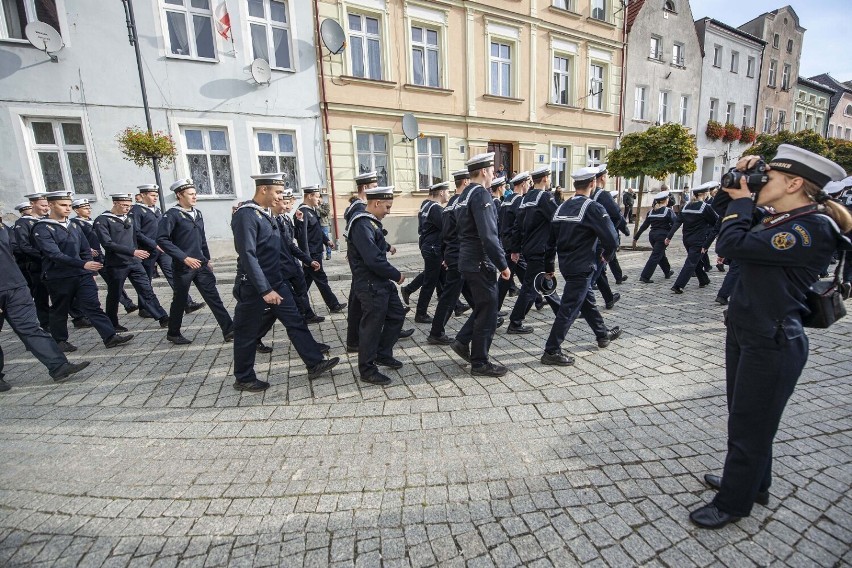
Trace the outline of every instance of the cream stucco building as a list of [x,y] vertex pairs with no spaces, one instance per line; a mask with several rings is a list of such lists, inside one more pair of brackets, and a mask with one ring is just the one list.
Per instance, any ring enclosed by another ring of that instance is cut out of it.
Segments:
[[[343,53],[332,55],[324,47],[319,73],[328,113],[330,185],[339,218],[355,189],[352,177],[359,171],[379,170],[382,183],[396,186],[397,197],[392,215],[385,220],[392,240],[402,242],[416,240],[416,213],[429,185],[446,178],[472,155],[489,150],[497,152],[497,165],[509,174],[549,163],[555,168],[553,185],[567,186],[571,169],[605,161],[619,134],[622,71],[623,23],[620,5],[609,0],[482,0],[474,3],[457,0],[319,0],[319,20],[334,19],[342,25],[348,39]],[[419,139],[410,140],[403,135],[402,116],[409,112],[417,118]]]

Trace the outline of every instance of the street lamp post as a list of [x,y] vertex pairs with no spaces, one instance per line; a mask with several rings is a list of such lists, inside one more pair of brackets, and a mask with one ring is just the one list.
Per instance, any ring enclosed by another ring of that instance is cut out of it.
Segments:
[[[145,83],[138,37],[134,14],[132,4],[132,0],[122,0],[125,9],[126,21],[130,44],[134,47],[144,109],[148,133],[153,134],[152,122]],[[155,181],[158,187],[158,192],[161,209],[165,212],[166,206],[159,168],[159,158],[153,155],[152,158]]]

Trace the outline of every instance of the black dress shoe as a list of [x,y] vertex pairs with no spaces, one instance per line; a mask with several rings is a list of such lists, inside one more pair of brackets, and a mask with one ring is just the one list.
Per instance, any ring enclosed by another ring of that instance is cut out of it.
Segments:
[[267,382],[256,379],[250,382],[246,382],[236,381],[233,386],[235,390],[250,392],[261,392],[269,388],[270,384]]
[[516,297],[518,293],[518,289],[516,288],[510,288],[508,292],[509,297]]
[[60,341],[56,343],[60,349],[63,353],[67,353],[76,351],[77,347],[67,341]]
[[466,304],[461,304],[454,309],[454,316],[459,317],[463,314],[470,309],[470,306]]
[[234,330],[230,330],[226,332],[225,332],[223,338],[225,342],[233,342],[235,335],[235,334]]
[[343,302],[345,303],[339,303],[335,306],[331,308],[330,307],[330,312],[333,313],[340,313],[347,308],[347,303]]
[[713,504],[708,504],[691,512],[689,516],[691,521],[696,525],[702,528],[711,529],[718,529],[722,528],[728,524],[740,520],[740,517],[736,517],[728,514],[720,510]]
[[339,357],[333,357],[335,358],[326,359],[322,361],[316,365],[312,367],[308,368],[308,378],[313,379],[335,367],[340,361]]
[[270,353],[274,350],[272,348],[264,344],[261,340],[257,340],[256,347],[256,351],[257,353],[266,354]]
[[504,318],[498,316],[496,323],[496,327],[498,327],[498,328],[504,324],[505,322]]
[[128,332],[129,330],[125,326],[119,325],[115,325],[114,328],[116,332]]
[[614,307],[615,303],[619,301],[621,297],[619,293],[614,293],[612,298],[608,303],[607,301],[605,305],[606,309],[611,309]]
[[505,311],[498,311],[497,315],[499,316],[497,317],[505,317],[509,315],[509,312]]
[[128,313],[128,314],[138,310],[138,306],[135,304],[131,303],[131,304],[124,306],[125,312]]
[[72,319],[73,326],[78,329],[89,328],[93,327],[91,322],[88,318],[85,317],[73,320]]
[[674,286],[670,289],[677,294],[683,294],[684,290],[681,288],[677,286]]
[[560,349],[553,353],[545,351],[541,358],[541,363],[546,365],[563,366],[569,366],[574,364],[574,358],[566,355]]
[[671,271],[671,270],[666,273],[665,274],[665,279],[670,279],[671,277],[674,273],[674,271]]
[[68,379],[72,375],[84,369],[89,366],[89,362],[85,361],[78,363],[73,363],[67,362],[54,371],[50,373],[51,378],[56,382],[62,382]]
[[709,285],[709,282],[705,283],[699,283],[699,288],[703,288]]
[[640,277],[639,281],[646,284],[650,284],[654,283],[654,281],[650,279],[642,278]]
[[607,331],[607,335],[601,338],[598,338],[597,341],[599,348],[605,348],[614,340],[621,336],[622,331],[619,326],[616,326]]
[[106,348],[113,348],[124,344],[130,341],[134,336],[133,334],[123,335],[116,334],[104,341],[104,343]]
[[451,345],[453,341],[450,337],[444,334],[439,337],[437,337],[430,335],[427,338],[427,343],[434,345]]
[[187,345],[192,343],[192,341],[186,338],[180,334],[174,336],[170,335],[165,336],[168,341],[176,345]]
[[628,276],[622,276],[622,278],[616,281],[616,285],[617,283],[619,285],[628,280]]
[[359,349],[358,345],[355,346],[347,344],[346,347],[346,352],[349,353],[358,353]]
[[[704,482],[712,489],[716,490],[720,490],[722,482],[721,476],[710,474],[704,474]],[[769,502],[769,491],[758,492],[754,502],[763,506],[767,506]]]
[[461,343],[455,339],[450,345],[451,349],[460,357],[467,362],[470,362],[470,355],[469,346]]
[[402,368],[404,364],[400,361],[394,358],[381,358],[377,357],[375,361],[377,365],[397,370]]
[[723,297],[719,296],[715,297],[715,302],[721,305],[726,305],[729,303],[727,299]]
[[719,272],[725,272],[726,270],[725,265],[720,263],[721,264],[716,264],[716,267]]
[[6,381],[1,378],[0,379],[0,392],[4,392],[9,391],[12,387]]
[[159,324],[160,328],[164,328],[168,327],[169,323],[169,316],[165,315],[158,319]]
[[536,310],[539,311],[543,308],[544,304],[544,300],[540,297],[538,297],[535,301],[534,305],[535,305]]
[[433,318],[431,317],[427,314],[417,314],[414,319],[416,323],[429,324],[433,323]]
[[406,338],[411,337],[414,333],[415,329],[413,328],[409,328],[411,329],[405,329],[400,331],[398,337],[401,338]]
[[508,370],[507,368],[501,365],[488,362],[483,365],[475,366],[471,367],[471,374],[475,376],[501,377],[507,374]]
[[203,302],[194,302],[186,306],[185,310],[185,314],[190,314],[203,308],[207,305]]
[[326,344],[322,343],[318,343],[319,348],[321,353],[323,354],[327,354],[330,350],[330,346]]
[[315,324],[322,323],[325,319],[323,316],[319,316],[315,314],[311,316],[306,318],[305,321],[308,324]]
[[401,297],[404,304],[408,305],[410,302],[410,298],[411,292],[408,291],[406,287],[404,287],[404,286],[400,288]]
[[154,317],[151,313],[144,309],[139,309],[139,317],[143,318],[152,319]]
[[393,380],[379,372],[366,376],[361,376],[360,380],[364,382],[376,385],[383,386],[387,385],[392,383]]
[[521,323],[517,323],[511,322],[507,328],[507,334],[528,334],[533,333],[534,329],[528,326],[525,326]]

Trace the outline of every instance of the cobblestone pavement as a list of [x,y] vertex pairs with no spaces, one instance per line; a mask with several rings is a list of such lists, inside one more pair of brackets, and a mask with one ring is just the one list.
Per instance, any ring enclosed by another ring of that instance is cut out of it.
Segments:
[[[0,397],[0,565],[163,566],[263,565],[408,566],[558,566],[589,565],[742,566],[751,565],[832,566],[852,564],[852,439],[851,316],[829,330],[812,331],[810,360],[784,416],[775,447],[775,482],[769,507],[756,506],[751,517],[716,532],[698,530],[688,523],[687,512],[713,495],[700,481],[706,471],[720,471],[726,445],[721,308],[712,302],[722,276],[714,271],[710,288],[699,290],[694,280],[682,296],[673,295],[660,275],[652,286],[636,282],[646,253],[624,251],[619,256],[631,280],[617,288],[623,300],[603,315],[609,325],[621,325],[626,333],[606,350],[598,349],[585,322],[578,322],[565,343],[578,362],[567,370],[542,367],[538,362],[552,314],[533,311],[534,336],[496,335],[492,354],[512,370],[502,379],[472,377],[449,350],[425,344],[426,325],[398,345],[397,357],[407,363],[387,389],[355,382],[356,357],[343,355],[344,318],[337,314],[313,329],[344,359],[333,373],[309,382],[281,327],[274,329],[274,354],[258,356],[258,370],[274,384],[265,394],[240,394],[231,387],[232,346],[223,343],[208,309],[187,317],[185,334],[195,342],[186,348],[171,347],[154,321],[122,317],[137,337],[128,347],[104,351],[92,330],[72,331],[72,341],[81,348],[74,358],[92,360],[92,366],[73,381],[55,386],[7,329],[1,333],[12,390]],[[220,265],[223,296],[233,308],[228,281],[233,262]],[[409,245],[394,261],[413,270],[419,258]],[[332,274],[345,274],[340,254],[331,263]],[[349,281],[337,280],[332,286],[345,296]],[[157,281],[162,300],[171,294]]]

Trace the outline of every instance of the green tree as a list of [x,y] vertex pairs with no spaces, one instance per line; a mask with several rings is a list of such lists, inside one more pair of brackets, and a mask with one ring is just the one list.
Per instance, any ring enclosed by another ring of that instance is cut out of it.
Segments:
[[668,123],[661,126],[654,126],[645,131],[626,135],[621,140],[620,147],[607,154],[607,167],[612,175],[628,178],[638,177],[640,181],[637,203],[638,203],[634,232],[638,231],[641,215],[641,208],[645,177],[649,177],[662,181],[670,174],[685,175],[691,174],[696,170],[697,148],[695,138],[684,126],[674,123]]
[[743,151],[743,155],[758,155],[763,157],[767,161],[772,160],[777,152],[778,146],[782,144],[789,144],[800,147],[823,156],[828,156],[829,146],[824,138],[812,130],[798,131],[800,132],[785,131],[781,131],[776,134],[760,134],[752,146]]
[[829,153],[828,157],[846,170],[847,174],[852,175],[852,142],[846,140],[834,139],[828,139]]

